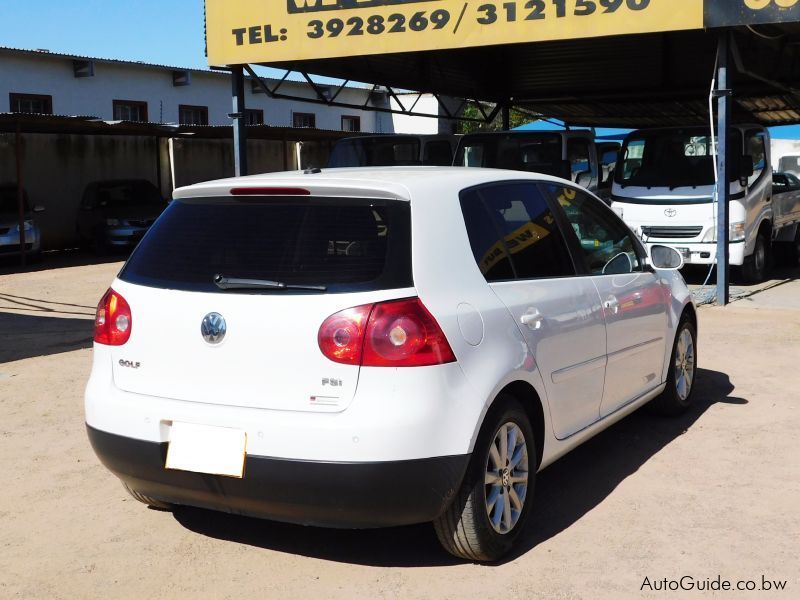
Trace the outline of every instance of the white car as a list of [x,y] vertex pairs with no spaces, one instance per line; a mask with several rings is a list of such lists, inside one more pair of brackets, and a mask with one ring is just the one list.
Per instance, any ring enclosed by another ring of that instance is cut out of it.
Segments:
[[85,394],[87,432],[98,457],[138,500],[155,507],[190,505],[295,523],[346,528],[365,528],[432,522],[446,550],[468,560],[496,560],[510,549],[531,510],[535,473],[648,401],[665,413],[677,413],[689,406],[696,368],[696,310],[680,273],[681,256],[671,248],[655,247],[650,254],[605,203],[567,181],[543,175],[486,169],[416,167],[271,174],[205,183],[183,189],[141,242],[97,307],[93,369]]

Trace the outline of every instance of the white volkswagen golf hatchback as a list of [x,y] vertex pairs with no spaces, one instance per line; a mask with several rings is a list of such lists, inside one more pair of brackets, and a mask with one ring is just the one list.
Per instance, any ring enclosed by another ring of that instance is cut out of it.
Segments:
[[494,170],[422,167],[273,174],[211,182],[181,189],[119,273],[97,308],[93,369],[85,394],[88,435],[98,456],[136,499],[155,507],[189,505],[301,524],[348,528],[365,528],[431,522],[447,551],[470,560],[495,560],[510,549],[531,512],[536,472],[648,401],[665,413],[679,413],[689,405],[696,368],[696,312],[678,268],[683,264],[677,251],[657,246],[649,252],[604,202],[566,181],[538,174]]

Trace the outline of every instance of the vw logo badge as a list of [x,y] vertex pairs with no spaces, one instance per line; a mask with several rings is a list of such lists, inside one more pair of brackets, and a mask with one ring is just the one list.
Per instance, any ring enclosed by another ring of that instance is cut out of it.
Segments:
[[672,208],[669,208],[664,211],[665,216],[671,218],[676,216],[677,214],[677,210]]
[[225,319],[218,313],[214,312],[206,315],[201,324],[201,333],[205,341],[210,344],[215,345],[222,342],[226,334],[227,328]]

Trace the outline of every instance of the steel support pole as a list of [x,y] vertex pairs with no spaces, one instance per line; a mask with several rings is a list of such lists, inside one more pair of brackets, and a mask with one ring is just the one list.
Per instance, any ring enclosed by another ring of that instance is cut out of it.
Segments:
[[728,164],[728,154],[731,91],[728,86],[729,32],[726,28],[720,35],[718,45],[718,86],[716,91],[718,108],[718,149],[717,153],[718,169],[717,194],[718,201],[717,206],[717,305],[722,306],[729,304],[729,219],[730,181],[729,172],[732,165]]
[[232,89],[233,111],[229,116],[233,119],[233,132],[235,172],[235,176],[243,176],[248,174],[247,151],[246,115],[245,92],[243,66],[236,66],[231,69]]
[[16,174],[18,213],[19,244],[20,250],[20,263],[22,267],[26,267],[26,250],[25,219],[24,184],[23,179],[22,150],[22,141],[20,124],[18,124],[16,129],[15,142],[16,166]]
[[510,104],[505,104],[502,109],[502,127],[503,131],[510,131]]

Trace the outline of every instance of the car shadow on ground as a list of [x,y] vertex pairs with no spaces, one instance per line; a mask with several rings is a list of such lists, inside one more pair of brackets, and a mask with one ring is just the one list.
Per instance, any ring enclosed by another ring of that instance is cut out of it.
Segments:
[[0,275],[46,271],[51,269],[68,268],[125,261],[131,251],[111,253],[100,255],[81,249],[67,249],[69,250],[47,251],[43,253],[40,262],[27,262],[26,266],[21,265],[19,257],[0,257]]
[[[40,313],[34,315],[10,313],[0,311],[0,364],[11,362],[28,358],[62,353],[92,347],[94,332],[94,308],[75,305],[63,305],[57,310],[58,314],[80,315],[84,318],[62,318],[41,316],[41,313],[54,312],[49,308],[35,308],[41,305],[40,301],[0,293],[0,306]],[[35,307],[26,309],[22,306]]]
[[[640,410],[600,434],[545,470],[537,478],[534,509],[516,550],[502,562],[513,560],[569,527],[604,500],[623,481],[667,445],[685,432],[714,404],[745,405],[747,400],[731,396],[734,387],[725,373],[699,369],[693,407],[679,418],[661,418]],[[408,567],[452,565],[462,563],[441,549],[430,524],[375,530],[333,530],[285,524],[193,508],[180,508],[174,512],[175,519],[187,529],[209,537],[272,550],[338,562],[376,566]]]
[[[709,273],[709,267],[700,265],[687,265],[680,271],[688,285],[700,286],[705,283],[712,287],[716,286],[716,267]],[[776,266],[770,270],[766,280],[778,285],[794,280],[800,279],[800,267]],[[742,281],[736,269],[732,269],[729,282],[731,286],[748,289],[765,287],[766,281],[765,284],[749,284]]]

